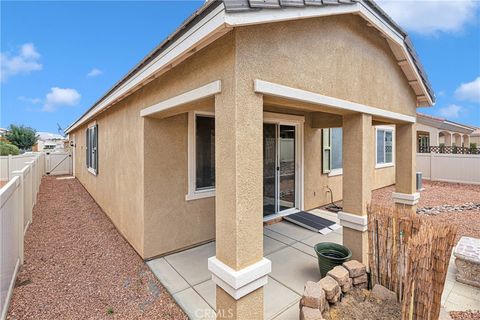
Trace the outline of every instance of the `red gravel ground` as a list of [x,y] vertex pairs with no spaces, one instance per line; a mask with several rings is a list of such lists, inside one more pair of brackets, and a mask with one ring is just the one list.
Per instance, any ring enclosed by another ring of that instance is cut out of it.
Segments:
[[45,177],[42,181],[38,200],[33,213],[33,223],[28,229],[25,241],[25,263],[18,277],[7,319],[187,319],[187,317],[133,249],[123,238],[100,208],[77,180],[58,180],[54,177]]
[[[480,203],[480,185],[474,185],[450,183],[438,182],[432,182],[424,180],[423,183],[424,189],[421,193],[418,208],[439,206],[447,204],[452,205],[464,204],[469,202]],[[457,242],[461,236],[468,236],[480,238],[480,210],[466,210],[459,212],[444,212],[434,215],[423,215],[428,219],[457,225],[458,229],[457,236]],[[394,186],[390,186],[373,191],[372,197],[372,203],[378,205],[392,205],[391,195],[394,190]]]

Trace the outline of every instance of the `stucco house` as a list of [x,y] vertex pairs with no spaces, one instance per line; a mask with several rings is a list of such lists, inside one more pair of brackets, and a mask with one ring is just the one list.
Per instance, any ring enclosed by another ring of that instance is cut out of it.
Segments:
[[420,113],[417,113],[417,148],[418,152],[430,152],[430,147],[437,147],[441,146],[450,147],[460,147],[469,148],[471,140],[475,135],[476,128],[455,122],[442,118],[432,116]]
[[263,257],[262,230],[264,221],[296,211],[311,209],[330,202],[330,188],[335,200],[343,199],[343,211],[338,215],[343,227],[343,243],[352,250],[356,259],[367,260],[366,210],[373,189],[397,182],[393,199],[398,205],[414,210],[419,197],[415,188],[416,108],[434,104],[434,94],[407,34],[372,1],[326,0],[226,0],[207,2],[170,36],[155,49],[66,130],[74,144],[74,173],[138,253],[146,259],[216,240],[216,257],[209,258],[209,267],[217,287],[217,312],[232,310],[236,318],[254,319],[263,317],[263,289],[271,263]]

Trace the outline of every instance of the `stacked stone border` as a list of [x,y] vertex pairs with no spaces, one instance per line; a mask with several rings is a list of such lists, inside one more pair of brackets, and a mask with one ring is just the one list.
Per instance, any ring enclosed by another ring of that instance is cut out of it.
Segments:
[[340,301],[342,296],[346,294],[354,288],[368,289],[368,276],[366,270],[366,266],[362,263],[356,260],[351,260],[344,263],[340,266],[335,267],[327,273],[327,275],[318,282],[308,281],[305,285],[304,292],[300,302],[300,320],[318,320],[323,319],[322,313],[329,310],[331,304],[333,305]]

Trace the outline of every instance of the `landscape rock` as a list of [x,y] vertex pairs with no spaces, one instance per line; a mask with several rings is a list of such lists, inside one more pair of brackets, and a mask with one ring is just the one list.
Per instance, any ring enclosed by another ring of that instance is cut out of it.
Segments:
[[371,292],[371,296],[379,300],[386,301],[396,301],[397,299],[395,292],[392,291],[381,285],[377,284],[373,287],[373,288]]
[[480,288],[480,239],[475,238],[471,237],[462,236],[457,245],[454,251],[455,260],[455,264],[457,268],[458,272],[455,279],[459,282],[474,286]]
[[352,278],[353,282],[354,285],[356,286],[360,284],[367,283],[368,279],[367,274],[362,275],[357,277]]
[[327,304],[325,292],[320,284],[312,281],[307,281],[305,286],[303,295],[300,302],[301,306],[305,306],[311,308],[316,308],[322,311],[325,309],[325,305]]
[[349,292],[353,287],[353,282],[352,278],[348,278],[348,279],[347,283],[342,286],[341,287],[342,292],[345,293]]
[[345,268],[342,266],[337,266],[332,269],[333,270],[328,271],[327,275],[331,276],[332,278],[336,280],[339,285],[342,286],[346,284],[350,278],[349,277],[349,271]]
[[323,319],[322,314],[319,309],[313,308],[311,308],[303,306],[300,310],[300,320],[321,320]]
[[327,276],[323,278],[318,282],[322,287],[325,292],[327,300],[330,302],[341,290],[340,287],[336,281],[331,277],[327,275]]
[[349,272],[350,277],[352,278],[359,277],[365,274],[366,274],[366,266],[362,263],[356,260],[349,260],[351,261],[344,262],[343,265]]

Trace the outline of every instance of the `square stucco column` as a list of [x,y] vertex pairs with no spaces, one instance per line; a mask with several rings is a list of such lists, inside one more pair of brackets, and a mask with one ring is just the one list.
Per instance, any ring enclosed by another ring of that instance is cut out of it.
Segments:
[[392,196],[397,207],[415,211],[420,195],[420,194],[416,192],[416,151],[415,144],[416,135],[415,124],[396,124],[396,133],[395,137],[396,141],[396,150],[398,150],[395,155],[396,177],[395,191]]
[[253,93],[253,83],[251,88],[246,85],[243,89],[223,87],[221,93],[215,97],[216,201],[216,257],[209,258],[208,265],[216,285],[217,318],[240,319],[263,319],[263,287],[267,281],[267,275],[271,270],[271,262],[263,257],[263,158],[262,145],[263,123],[263,96]]
[[368,238],[367,233],[367,206],[371,199],[371,194],[373,174],[373,140],[372,119],[370,115],[364,114],[355,114],[343,116],[343,206],[343,211],[338,216],[343,227],[343,244],[352,251],[352,258],[367,263]]

